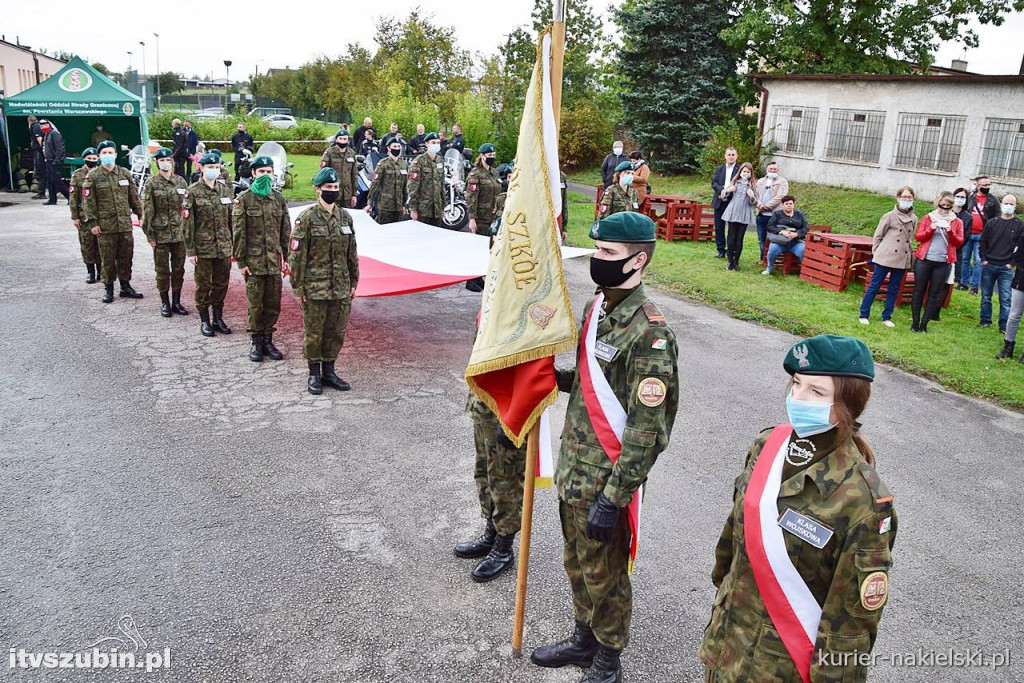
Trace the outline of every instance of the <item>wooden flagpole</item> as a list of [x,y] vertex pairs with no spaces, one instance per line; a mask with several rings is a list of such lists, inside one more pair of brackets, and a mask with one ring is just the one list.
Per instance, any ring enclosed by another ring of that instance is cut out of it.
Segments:
[[[527,451],[522,512],[513,633],[513,656],[519,658],[522,653],[522,648],[526,601],[536,473],[539,459],[539,448],[540,428],[538,420],[529,433],[527,439]],[[560,115],[565,39],[565,22],[566,0],[555,0],[553,8],[551,82],[552,101],[557,135],[560,128]]]

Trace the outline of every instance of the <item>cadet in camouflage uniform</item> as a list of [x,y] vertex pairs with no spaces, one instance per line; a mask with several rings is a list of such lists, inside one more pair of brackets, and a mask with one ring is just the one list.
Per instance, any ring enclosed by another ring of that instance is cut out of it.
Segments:
[[223,321],[223,306],[230,279],[232,246],[231,229],[231,208],[233,204],[233,190],[231,184],[221,180],[220,157],[208,152],[198,160],[202,168],[202,177],[189,187],[184,199],[182,213],[186,251],[195,268],[196,304],[200,314],[202,335],[212,337],[217,332],[231,335],[231,330]]
[[102,277],[105,289],[102,301],[110,304],[113,300],[113,283],[116,276],[120,283],[119,297],[141,299],[143,295],[135,291],[130,284],[134,247],[131,215],[141,216],[143,212],[142,205],[137,189],[128,170],[116,165],[116,147],[113,141],[103,141],[98,148],[99,168],[91,169],[82,185],[83,225],[97,236],[102,264]]
[[[182,204],[188,187],[183,178],[176,174],[172,150],[161,146],[154,154],[159,172],[146,183],[143,193],[143,207],[142,228],[154,253],[157,286],[161,299],[161,316],[170,317],[175,313],[187,316],[188,311],[181,306],[180,299],[184,276],[185,246],[182,231]],[[173,291],[173,304],[169,297],[169,290]]]
[[283,255],[287,254],[291,229],[286,200],[280,192],[273,189],[273,160],[265,155],[251,159],[250,167],[254,176],[249,188],[235,199],[232,214],[233,257],[246,282],[247,308],[247,332],[252,340],[249,356],[250,361],[261,362],[265,355],[273,360],[283,360],[283,355],[273,343],[274,327],[280,315],[281,305]]
[[82,190],[87,174],[98,165],[97,149],[89,147],[80,153],[85,164],[75,171],[70,180],[69,195],[69,204],[72,221],[78,233],[82,258],[87,268],[88,276],[85,283],[92,284],[100,281],[100,273],[101,263],[98,240],[97,236],[85,227],[83,223],[84,213],[82,203]]
[[338,174],[340,185],[340,195],[338,203],[341,207],[356,207],[358,188],[357,174],[356,151],[349,146],[349,133],[344,130],[339,130],[335,137],[335,143],[326,149],[321,158],[321,168],[330,167]]
[[625,161],[617,165],[613,184],[603,193],[600,205],[600,217],[604,218],[621,211],[639,211],[639,199],[637,191],[630,187],[633,179],[633,168],[631,162]]
[[321,395],[324,384],[341,391],[349,391],[350,385],[335,373],[335,363],[343,344],[353,297],[358,284],[359,268],[355,234],[351,217],[337,202],[340,196],[339,179],[333,168],[322,168],[312,181],[318,196],[317,203],[304,211],[295,221],[289,246],[289,260],[292,290],[302,303],[303,317],[303,353],[309,365],[308,392]]
[[[226,183],[233,188],[231,176],[226,167],[222,159],[222,152],[218,148],[214,148],[209,151],[216,159],[216,163],[220,165],[220,174],[218,179]],[[202,180],[201,176],[198,180]]]
[[[589,235],[596,240],[597,253],[591,259],[591,274],[602,296],[586,306],[584,322],[597,301],[603,303],[597,317],[595,359],[619,404],[613,409],[626,411],[620,454],[614,464],[595,432],[593,415],[585,400],[580,373],[575,370],[556,370],[559,388],[570,393],[555,478],[564,543],[564,564],[572,591],[576,625],[574,635],[561,642],[536,648],[530,658],[537,665],[549,667],[573,665],[589,667],[582,683],[616,683],[621,680],[619,656],[628,643],[632,604],[629,574],[631,532],[625,508],[644,483],[658,455],[667,447],[678,404],[677,345],[674,335],[654,303],[647,298],[641,275],[650,261],[655,245],[655,225],[647,216],[627,211],[596,222]],[[576,365],[585,349],[582,334]]]
[[408,171],[407,162],[399,158],[401,151],[401,143],[393,139],[388,146],[388,157],[379,162],[374,171],[374,176],[368,194],[366,212],[371,213],[375,201],[377,206],[377,217],[376,222],[382,225],[399,221],[407,213],[406,204]]
[[869,349],[854,338],[823,335],[796,344],[786,355],[783,368],[793,377],[787,408],[792,429],[782,426],[782,450],[762,452],[773,430],[763,430],[748,452],[744,470],[736,480],[732,509],[716,548],[712,582],[718,589],[699,653],[709,682],[801,681],[801,675],[765,605],[753,572],[767,563],[759,551],[748,553],[745,505],[748,487],[760,458],[783,459],[777,505],[787,556],[822,611],[810,659],[809,680],[863,682],[868,676],[864,663],[875,643],[881,614],[888,597],[891,551],[898,526],[892,496],[874,469],[874,454],[859,435],[856,421],[866,406],[875,369]]
[[440,154],[440,142],[436,133],[431,132],[425,136],[424,141],[427,151],[415,158],[410,167],[408,187],[411,219],[442,228],[442,222],[445,199],[445,178],[444,163]]
[[[490,234],[489,226],[499,217],[498,198],[503,192],[502,182],[494,168],[496,161],[496,151],[494,145],[486,143],[479,148],[479,155],[475,164],[466,181],[466,194],[469,215],[468,230],[472,233]],[[483,292],[484,278],[478,277],[466,282],[466,288],[473,292]]]

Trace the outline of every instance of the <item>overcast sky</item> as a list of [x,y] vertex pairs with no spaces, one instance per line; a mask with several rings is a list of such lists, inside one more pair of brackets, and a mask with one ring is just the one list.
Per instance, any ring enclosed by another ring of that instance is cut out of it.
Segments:
[[[318,55],[334,56],[344,51],[346,43],[358,42],[372,50],[375,21],[385,15],[405,16],[417,3],[409,0],[373,0],[357,3],[317,0],[262,2],[230,2],[182,0],[163,3],[114,1],[95,6],[64,0],[49,0],[41,6],[23,2],[5,11],[1,30],[9,42],[19,37],[22,43],[51,51],[64,50],[104,64],[113,71],[122,71],[128,66],[130,50],[132,67],[142,71],[142,54],[145,49],[145,70],[155,73],[157,57],[155,33],[159,33],[160,70],[224,77],[223,59],[231,59],[231,80],[245,79],[259,67],[260,73],[271,67],[299,66]],[[504,0],[499,2],[451,0],[420,3],[436,24],[455,27],[461,46],[475,53],[492,54],[516,26],[529,26],[533,0]],[[985,27],[980,30],[981,46],[966,54],[969,70],[987,74],[1018,74],[1024,50],[1024,13],[1010,17],[1001,28]],[[962,48],[948,44],[938,53],[937,64],[944,67],[963,55]],[[609,1],[618,4],[619,0],[590,0],[591,6],[602,13]],[[35,10],[45,7],[43,15]]]

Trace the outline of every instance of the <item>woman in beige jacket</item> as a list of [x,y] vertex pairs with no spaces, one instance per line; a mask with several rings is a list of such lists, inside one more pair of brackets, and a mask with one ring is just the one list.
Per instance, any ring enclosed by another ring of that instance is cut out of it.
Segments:
[[874,268],[871,280],[866,289],[861,303],[859,320],[861,324],[868,325],[871,306],[879,289],[888,276],[889,282],[882,316],[883,324],[889,327],[896,327],[891,318],[906,271],[911,267],[913,254],[912,243],[917,221],[914,211],[914,190],[905,185],[896,192],[898,202],[895,208],[882,216],[873,237],[872,260]]
[[630,160],[634,167],[634,176],[633,187],[637,192],[641,207],[647,194],[650,172],[650,168],[644,160],[640,151],[635,151],[630,154]]

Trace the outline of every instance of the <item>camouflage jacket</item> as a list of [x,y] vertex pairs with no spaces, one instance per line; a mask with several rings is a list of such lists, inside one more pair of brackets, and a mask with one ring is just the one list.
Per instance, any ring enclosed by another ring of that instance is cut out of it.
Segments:
[[639,211],[639,198],[636,190],[632,188],[624,189],[618,183],[609,187],[602,196],[600,207],[600,217],[603,218],[622,211]]
[[269,195],[261,197],[250,191],[243,192],[234,201],[232,212],[232,255],[239,269],[248,267],[252,275],[276,275],[281,271],[282,259],[287,253],[291,228],[285,197],[278,191],[272,189]]
[[84,211],[83,225],[90,229],[98,225],[102,233],[131,232],[133,228],[131,218],[132,213],[139,217],[143,213],[141,201],[135,185],[128,170],[116,165],[109,171],[101,167],[91,169],[82,185],[82,207]]
[[466,197],[468,202],[469,216],[477,221],[479,233],[481,226],[489,226],[497,216],[497,198],[502,192],[501,182],[496,171],[490,168],[483,168],[478,166],[471,171],[466,182]]
[[378,211],[393,212],[397,213],[402,211],[406,206],[408,170],[407,162],[389,156],[375,166],[373,180],[368,195],[368,203],[378,202]]
[[321,159],[321,167],[330,167],[335,170],[339,177],[341,195],[340,200],[343,206],[348,206],[349,199],[356,194],[358,189],[357,176],[356,151],[350,147],[340,147],[336,144],[332,144],[324,152]]
[[[881,615],[888,593],[888,575],[892,562],[890,553],[898,527],[891,494],[851,440],[835,448],[834,431],[804,440],[804,449],[828,454],[784,480],[777,500],[780,514],[790,509],[834,531],[821,549],[793,534],[783,532],[790,559],[823,610],[810,669],[812,681],[866,681],[866,666],[858,666],[856,653],[870,653],[874,644]],[[716,548],[716,561],[711,580],[718,589],[699,654],[709,673],[709,681],[800,680],[795,667],[766,610],[756,584],[745,545],[744,514],[745,493],[755,464],[772,430],[762,431],[747,455],[745,468],[736,480],[732,510]]]
[[[673,333],[654,304],[648,300],[642,284],[598,323],[598,362],[613,391],[627,413],[620,457],[614,466],[597,439],[585,405],[577,370],[558,370],[559,389],[570,392],[555,480],[561,500],[576,507],[589,507],[601,492],[619,508],[626,506],[634,493],[645,481],[658,455],[667,447],[678,406],[677,343]],[[577,368],[582,346],[582,338],[577,353]],[[583,320],[592,306],[591,301],[585,309]]]
[[155,175],[147,182],[143,192],[143,213],[141,225],[148,241],[154,241],[160,244],[183,242],[182,221],[182,207],[187,188],[185,181],[179,176],[173,174],[169,180],[160,175]]
[[410,210],[417,212],[425,217],[438,219],[442,217],[445,199],[444,170],[444,159],[437,154],[432,161],[428,154],[424,153],[414,159],[409,169],[409,179],[408,186]]
[[233,190],[231,185],[218,180],[214,182],[213,187],[208,186],[204,180],[199,180],[188,188],[183,201],[182,212],[184,236],[187,254],[191,257],[227,259],[231,257],[232,247],[231,224],[231,208],[233,204]]
[[[82,198],[82,188],[85,180],[88,174],[91,169],[83,165],[73,173],[69,185],[69,206],[72,220],[84,220],[84,210]],[[82,228],[84,230],[84,223]]]
[[289,263],[291,271],[291,285],[296,296],[317,300],[342,300],[349,299],[358,282],[359,268],[355,233],[351,216],[335,203],[332,213],[327,213],[318,202],[303,212],[295,221],[289,246]]

